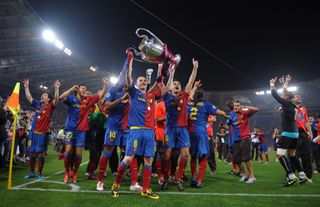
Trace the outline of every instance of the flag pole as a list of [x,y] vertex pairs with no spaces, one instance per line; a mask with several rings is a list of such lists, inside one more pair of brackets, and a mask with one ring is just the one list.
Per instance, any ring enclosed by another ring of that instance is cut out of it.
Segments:
[[12,137],[11,149],[10,156],[9,173],[9,174],[7,187],[9,191],[10,189],[11,191],[12,185],[12,174],[13,160],[14,156],[15,142],[16,133],[17,121],[17,114],[14,114],[13,132]]

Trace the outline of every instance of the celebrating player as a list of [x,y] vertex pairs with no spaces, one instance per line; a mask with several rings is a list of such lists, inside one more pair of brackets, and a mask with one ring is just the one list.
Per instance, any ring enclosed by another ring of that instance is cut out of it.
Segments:
[[132,161],[135,155],[144,156],[143,177],[143,191],[141,192],[141,196],[153,199],[159,199],[159,195],[154,194],[150,187],[150,182],[152,170],[152,163],[154,155],[155,137],[154,133],[155,119],[155,103],[157,98],[168,92],[168,90],[160,90],[157,82],[153,85],[149,91],[147,91],[147,83],[146,78],[142,76],[138,77],[135,86],[132,80],[132,58],[129,63],[129,68],[127,72],[127,82],[129,86],[128,90],[130,98],[130,108],[128,124],[130,128],[129,137],[127,141],[126,155],[119,165],[116,177],[111,189],[112,197],[119,197],[119,189],[121,180],[127,168]]
[[168,182],[170,163],[170,159],[172,152],[172,148],[181,148],[181,156],[179,164],[179,168],[178,172],[176,176],[176,183],[179,191],[183,191],[184,189],[182,182],[182,177],[186,168],[189,155],[190,140],[189,135],[187,128],[188,117],[187,116],[187,102],[194,82],[196,77],[199,64],[196,60],[193,59],[193,69],[191,75],[190,75],[188,84],[186,86],[184,92],[181,88],[181,83],[178,81],[173,81],[172,92],[165,95],[164,98],[166,108],[167,118],[167,124],[165,132],[166,150],[164,161],[164,181],[161,187],[162,191],[168,189]]
[[[187,109],[189,120],[188,128],[190,133],[191,147],[190,146],[191,162],[191,166],[192,176],[191,187],[202,188],[202,180],[206,169],[207,163],[207,158],[210,152],[209,148],[209,144],[208,135],[206,129],[206,125],[209,115],[216,115],[214,114],[221,115],[227,117],[226,113],[218,109],[212,104],[204,99],[204,93],[202,89],[200,89],[200,80],[195,83],[194,89],[193,100],[188,103]],[[197,157],[199,161],[199,169],[198,178],[196,175]]]
[[[287,181],[286,186],[290,186],[295,184],[299,182],[304,183],[308,180],[305,174],[302,169],[300,162],[297,158],[295,152],[296,154],[297,140],[299,135],[296,120],[297,110],[297,106],[291,102],[294,97],[292,93],[286,90],[287,84],[291,80],[291,76],[288,75],[284,78],[283,76],[280,80],[280,82],[284,83],[283,97],[279,96],[275,87],[275,84],[278,78],[276,77],[270,80],[270,88],[272,95],[276,100],[276,101],[280,103],[282,107],[281,113],[282,125],[282,131],[281,136],[278,141],[277,156],[286,173],[287,177]],[[299,173],[299,180],[294,174],[290,163],[286,156],[287,151],[291,162]]]
[[57,80],[55,83],[55,92],[53,101],[51,95],[47,92],[43,93],[41,96],[40,102],[32,98],[29,88],[29,79],[24,80],[24,85],[26,97],[29,103],[35,108],[35,112],[29,137],[31,144],[28,150],[30,154],[30,160],[29,165],[30,173],[24,178],[31,178],[35,177],[35,172],[36,157],[38,157],[38,174],[37,179],[43,179],[42,171],[45,161],[45,154],[47,150],[49,136],[48,138],[50,120],[53,111],[58,104],[59,100],[59,94],[60,82]]
[[[243,175],[240,180],[241,182],[252,183],[256,181],[256,179],[254,176],[253,169],[252,165],[250,161],[251,156],[250,151],[250,130],[248,120],[251,116],[259,110],[258,108],[251,106],[242,106],[240,101],[234,101],[234,113],[230,113],[230,117],[228,120],[228,125],[232,125],[232,131],[234,142],[233,151],[235,162],[239,165],[240,170]],[[244,161],[248,170],[248,175],[244,169],[240,164]]]
[[108,88],[109,83],[107,79],[103,78],[104,85],[102,91],[101,89],[97,95],[86,96],[86,92],[87,90],[85,85],[76,85],[71,88],[63,93],[60,97],[68,107],[68,117],[66,121],[65,128],[65,143],[66,147],[64,155],[64,163],[65,171],[64,182],[67,183],[69,182],[70,174],[70,163],[71,159],[72,151],[75,146],[76,152],[74,164],[74,168],[72,174],[72,182],[77,184],[77,172],[82,160],[82,155],[83,149],[85,145],[85,133],[89,128],[89,124],[88,119],[89,109],[101,99],[102,99],[106,92]]

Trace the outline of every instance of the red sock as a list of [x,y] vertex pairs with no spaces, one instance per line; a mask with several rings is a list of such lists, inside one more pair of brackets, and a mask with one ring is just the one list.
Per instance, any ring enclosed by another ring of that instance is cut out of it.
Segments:
[[162,168],[162,159],[159,157],[157,157],[156,162],[156,170],[159,178],[162,178],[163,177]]
[[163,169],[164,179],[167,180],[168,180],[169,176],[170,161],[170,159],[168,160],[164,159],[163,162]]
[[236,172],[238,172],[239,171],[238,166],[235,162],[232,162],[233,167],[233,171]]
[[138,162],[136,158],[133,158],[133,159],[129,166],[130,167],[131,179],[131,184],[134,185],[138,182]]
[[100,158],[99,167],[98,176],[98,180],[99,182],[103,182],[104,177],[107,165],[108,165],[108,158],[106,157],[101,156]]
[[29,166],[30,172],[34,173],[35,169],[36,159],[35,157],[31,157],[30,161],[29,162]]
[[191,169],[192,177],[196,177],[196,173],[197,163],[196,159],[191,159],[190,162]]
[[69,172],[70,164],[70,155],[67,153],[65,153],[64,156],[64,162],[65,172]]
[[263,161],[263,157],[262,154],[259,154],[260,160]]
[[115,181],[116,184],[120,184],[123,176],[128,166],[122,161],[118,167],[117,173]]
[[42,171],[45,161],[44,157],[39,157],[38,160],[38,174],[42,174]]
[[187,159],[186,159],[181,156],[179,164],[178,174],[177,172],[176,178],[177,180],[181,180],[181,179],[184,174],[187,164]]
[[207,158],[205,158],[207,157],[203,158],[200,160],[199,167],[199,171],[197,179],[198,184],[199,183],[201,183],[205,173],[207,165]]
[[77,174],[79,167],[81,163],[82,157],[81,155],[76,155],[74,163],[74,167],[73,172],[75,174]]
[[143,192],[147,192],[145,191],[148,190],[150,187],[150,183],[152,170],[152,166],[150,165],[151,166],[144,164],[143,171]]
[[268,154],[265,154],[266,160],[268,162],[269,162],[269,158]]
[[174,176],[176,173],[176,171],[178,163],[179,156],[175,155],[174,154],[172,158],[171,156],[172,161],[171,159],[170,168],[170,176]]

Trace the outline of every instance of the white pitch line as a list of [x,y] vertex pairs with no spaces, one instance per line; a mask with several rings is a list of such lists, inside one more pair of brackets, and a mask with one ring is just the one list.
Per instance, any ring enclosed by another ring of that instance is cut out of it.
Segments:
[[[72,187],[71,188],[71,191],[79,191],[80,189],[80,187],[79,186],[72,183],[68,184],[68,186]],[[52,183],[57,184],[66,185],[64,182],[58,181],[43,180],[42,182],[45,183]]]
[[[168,195],[183,195],[181,196],[187,195],[208,196],[229,196],[250,197],[311,197],[320,198],[320,194],[256,194],[236,193],[209,193],[211,192],[206,193],[202,193],[184,192],[156,192],[157,194]],[[104,191],[100,192],[101,191],[87,190],[80,190],[76,191],[59,189],[53,189],[33,188],[16,188],[11,190],[16,190],[37,191],[58,192],[83,193],[95,193],[99,194],[104,193],[110,194],[112,192],[108,191]],[[127,194],[137,194],[137,192],[125,191],[120,191],[120,193]]]
[[[60,171],[59,171],[46,177],[43,179],[38,179],[22,184],[11,188],[13,189],[22,188],[26,186],[34,183],[41,182],[49,178],[62,173],[66,171],[62,170]],[[89,162],[84,162],[86,163],[82,163],[80,166],[87,164]]]

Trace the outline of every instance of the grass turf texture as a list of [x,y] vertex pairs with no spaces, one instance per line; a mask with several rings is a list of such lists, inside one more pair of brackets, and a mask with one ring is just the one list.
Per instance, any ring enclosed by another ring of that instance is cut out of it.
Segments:
[[[226,164],[222,161],[217,161],[218,168],[216,176],[211,176],[208,168],[203,183],[205,188],[199,189],[190,188],[189,180],[184,183],[185,189],[184,193],[190,194],[180,194],[175,185],[170,185],[170,189],[160,196],[160,200],[153,200],[142,198],[139,194],[121,193],[119,198],[112,198],[109,193],[96,193],[96,181],[89,180],[84,175],[87,165],[83,165],[79,170],[79,181],[77,185],[83,190],[87,190],[89,192],[56,192],[48,191],[14,190],[8,191],[6,188],[7,171],[1,170],[0,202],[0,206],[31,206],[78,206],[139,206],[181,206],[185,207],[190,206],[259,206],[319,206],[320,200],[320,174],[315,174],[313,178],[314,183],[291,187],[283,187],[284,179],[284,173],[279,163],[275,162],[274,153],[270,152],[270,158],[271,162],[267,164],[262,164],[253,160],[254,171],[257,178],[257,182],[252,184],[239,183],[239,177],[225,174],[231,170],[231,165]],[[59,171],[63,170],[63,161],[58,160],[56,154],[50,147],[43,172],[44,176],[49,176]],[[14,168],[13,173],[13,187],[32,181],[37,179],[25,179],[23,178],[28,172],[27,164],[18,163]],[[25,186],[26,188],[41,189],[71,190],[71,187],[66,185],[52,182],[36,182]],[[108,169],[105,181],[105,190],[109,191],[114,178]],[[50,181],[63,182],[63,173],[49,177],[43,181]],[[122,184],[120,190],[125,191],[129,191],[130,180],[127,176],[126,179]],[[151,187],[155,192],[160,191],[160,187],[157,183],[157,179],[152,177]],[[319,195],[319,197],[311,197],[281,196],[284,195]],[[84,152],[83,162],[88,161],[88,151]],[[190,166],[188,162],[187,175],[190,181]],[[243,196],[236,194],[251,194]],[[196,195],[191,193],[202,193]],[[272,194],[275,196],[268,196]]]

